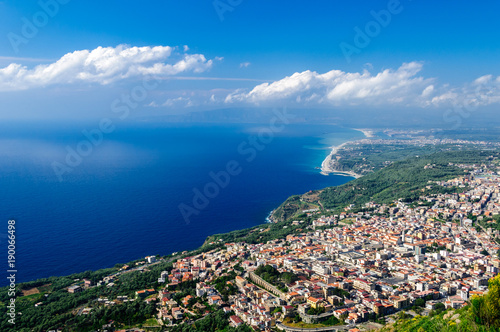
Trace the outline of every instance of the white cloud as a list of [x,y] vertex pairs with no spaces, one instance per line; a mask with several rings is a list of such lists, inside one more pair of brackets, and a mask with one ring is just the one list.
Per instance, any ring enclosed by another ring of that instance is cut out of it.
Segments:
[[484,76],[461,88],[451,88],[447,85],[436,86],[434,78],[426,78],[418,75],[423,66],[420,62],[403,63],[398,69],[387,69],[373,75],[366,69],[361,72],[350,73],[339,70],[333,70],[323,74],[307,70],[270,83],[259,84],[249,91],[239,89],[226,96],[225,103],[249,103],[258,105],[275,103],[286,104],[321,106],[408,106],[414,107],[445,106],[455,103],[459,96],[470,99],[479,104],[484,105],[500,102],[500,77],[495,78],[490,75]]
[[240,63],[240,68],[247,68],[252,64],[249,62],[242,62],[244,63]]
[[190,107],[195,106],[195,103],[188,97],[180,97],[176,98],[171,98],[166,100],[162,105],[162,106],[169,107]]
[[[225,107],[229,104],[236,106],[279,106],[320,107],[400,107],[423,108],[448,108],[457,106],[481,106],[500,103],[500,78],[489,75],[483,76],[469,83],[458,87],[447,84],[439,84],[436,78],[425,77],[419,73],[424,69],[422,63],[418,62],[403,63],[398,69],[387,69],[373,73],[365,69],[360,72],[346,72],[339,70],[332,70],[322,74],[309,70],[291,75],[273,82],[261,83],[250,89],[188,90],[176,95],[171,95],[170,99],[158,101],[150,106],[173,108],[181,108],[193,106],[200,107]],[[205,77],[198,77],[194,79],[213,80],[248,81],[248,79],[240,79]],[[183,79],[182,76],[176,76],[172,79]]]
[[236,92],[227,96],[226,102],[241,101],[256,103],[291,100],[297,103],[306,103],[332,104],[336,105],[369,103],[382,104],[388,101],[392,103],[406,103],[419,97],[433,80],[415,76],[423,68],[421,63],[413,62],[404,64],[396,70],[387,69],[375,75],[370,74],[366,69],[361,73],[350,73],[337,70],[333,70],[323,74],[308,70],[271,83],[264,83],[255,87],[249,92]]
[[458,98],[458,94],[452,91],[447,91],[443,93],[432,98],[430,102],[432,104],[437,105],[445,103],[449,103],[452,102]]
[[422,97],[424,97],[424,98],[429,96],[432,95],[432,94],[434,90],[434,85],[430,84],[432,85],[427,86],[423,91],[422,93]]
[[471,83],[465,85],[459,88],[450,88],[432,98],[431,103],[436,106],[483,106],[500,103],[500,76],[496,77],[490,75],[486,75],[476,79]]
[[159,104],[157,101],[151,101],[148,105],[147,103],[147,107],[156,108],[166,108],[175,109],[186,108],[196,106],[198,106],[198,103],[197,103],[190,98],[188,97],[181,97],[183,96],[175,98],[170,98]]
[[157,101],[151,101],[150,103],[145,106],[150,107],[156,108],[160,106],[155,102]]
[[125,45],[120,45],[116,47],[99,47],[93,50],[74,51],[65,55],[55,62],[48,64],[41,64],[31,68],[16,63],[12,63],[6,67],[0,69],[0,91],[20,90],[57,84],[86,83],[109,84],[113,82],[125,79],[149,75],[162,76],[169,76],[187,72],[199,73],[208,70],[213,64],[213,60],[207,60],[203,54],[176,54],[176,48],[168,46],[142,47],[132,47]]
[[[201,107],[225,107],[229,104],[236,106],[275,106],[324,107],[393,107],[430,108],[448,108],[457,106],[482,106],[500,102],[500,77],[484,76],[460,87],[453,87],[448,84],[438,84],[436,78],[427,78],[419,75],[423,64],[416,62],[402,64],[398,69],[388,69],[372,74],[367,70],[357,73],[352,73],[335,70],[322,74],[312,71],[301,72],[270,83],[261,83],[250,89],[230,89],[190,90],[184,91],[180,94],[171,94],[168,100],[163,99],[149,106],[179,109],[192,106]],[[198,77],[197,79],[224,80],[219,78]],[[183,77],[173,77],[178,79]]]

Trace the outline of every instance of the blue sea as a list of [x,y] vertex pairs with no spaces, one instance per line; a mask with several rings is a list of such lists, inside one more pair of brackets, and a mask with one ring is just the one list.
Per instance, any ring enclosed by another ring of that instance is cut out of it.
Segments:
[[[97,124],[3,124],[0,129],[0,217],[0,240],[5,260],[3,274],[7,269],[7,220],[16,219],[16,258],[17,282],[108,267],[149,255],[164,254],[198,248],[209,235],[248,227],[264,223],[269,213],[291,195],[344,183],[353,178],[333,175],[322,176],[317,168],[330,151],[328,146],[363,137],[359,131],[331,125],[288,125],[283,130],[270,133],[268,124],[209,125],[205,124],[173,124],[140,122],[131,124],[120,123],[112,132],[104,134],[102,140],[88,151],[82,131],[95,129]],[[86,154],[69,166],[65,160],[69,151],[77,151],[78,147]],[[64,172],[59,178],[54,170],[54,165],[65,165]],[[188,207],[188,218],[184,218],[178,206]],[[209,197],[193,202],[197,191]],[[229,167],[231,171],[229,178],[221,175]],[[2,286],[8,284],[5,277],[0,280]],[[214,179],[214,173],[219,176],[219,185]]]

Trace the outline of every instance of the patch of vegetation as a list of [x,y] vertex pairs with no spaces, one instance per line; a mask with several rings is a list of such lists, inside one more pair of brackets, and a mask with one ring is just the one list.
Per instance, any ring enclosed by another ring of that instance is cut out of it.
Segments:
[[[451,164],[474,164],[496,160],[500,157],[500,153],[495,151],[465,150],[467,151],[450,151],[412,157],[392,163],[388,166],[377,171],[337,187],[330,187],[319,191],[317,204],[322,206],[324,210],[328,209],[338,212],[350,204],[354,204],[354,209],[361,209],[366,202],[373,201],[380,203],[389,203],[399,199],[408,203],[419,202],[422,195],[463,192],[464,188],[447,188],[435,185],[428,188],[430,181],[443,181],[467,174],[462,169]],[[296,195],[289,198],[276,210],[273,216],[276,220],[289,220],[297,218],[302,212],[298,207],[297,202],[301,200],[301,196]],[[425,167],[429,165],[433,167]]]
[[227,302],[230,295],[234,295],[238,293],[238,289],[234,284],[234,280],[237,274],[233,271],[231,271],[228,275],[220,277],[214,280],[213,283],[215,288],[222,296],[223,300]]
[[229,317],[235,313],[230,312],[226,314],[221,310],[220,310],[215,313],[207,315],[206,317],[193,323],[184,323],[173,327],[168,331],[177,332],[204,332],[213,331],[236,332],[254,332],[251,328],[246,325],[242,325],[237,328],[231,327],[229,324]]
[[299,279],[294,273],[289,272],[285,272],[281,273],[276,269],[269,265],[261,265],[253,272],[257,275],[269,283],[275,286],[280,290],[284,292],[288,291],[286,284],[290,284]]
[[438,306],[426,317],[418,316],[412,319],[399,320],[395,323],[384,327],[382,331],[400,332],[404,331],[429,332],[442,332],[475,331],[479,332],[496,331],[500,330],[500,274],[489,280],[489,292],[482,296],[474,296],[471,300],[471,304],[465,307],[455,311],[445,310],[443,305]]
[[[478,151],[484,148],[484,146],[469,144],[441,144],[437,145],[423,144],[415,144],[414,140],[408,140],[408,143],[386,141],[384,144],[371,142],[371,143],[352,142],[347,144],[344,148],[337,152],[336,157],[333,161],[333,168],[339,171],[351,171],[362,175],[366,175],[383,168],[393,163],[417,156],[424,156],[455,151]],[[470,136],[466,139],[470,140]]]
[[325,313],[325,309],[324,307],[320,307],[314,308],[312,307],[308,309],[307,314],[310,315],[319,315]]
[[[86,289],[79,293],[69,294],[66,288],[71,285],[81,283],[82,279],[86,278],[91,280],[95,283],[107,276],[117,272],[117,268],[112,268],[78,273],[63,277],[52,277],[19,284],[16,296],[16,311],[23,314],[16,317],[15,330],[8,321],[9,317],[6,313],[7,307],[0,307],[0,331],[40,331],[55,330],[60,327],[70,331],[94,331],[100,328],[110,320],[114,320],[118,324],[133,326],[142,324],[156,314],[156,310],[154,304],[149,305],[142,301],[130,302],[107,307],[103,307],[96,304],[96,299],[103,296],[113,300],[120,295],[134,296],[135,291],[147,288],[156,288],[158,276],[161,271],[172,269],[172,263],[164,262],[150,267],[149,271],[139,272],[128,272],[117,276],[114,287],[96,286]],[[89,315],[75,316],[75,309],[90,305],[92,309]],[[0,289],[0,301],[7,303],[9,298],[6,287]],[[32,291],[35,287],[41,292],[22,297],[22,291]],[[40,306],[33,306],[40,301]]]
[[299,328],[315,329],[320,328],[336,325],[339,325],[341,322],[333,316],[328,320],[317,324],[312,324],[306,323],[301,321],[299,315],[296,315],[297,319],[288,317],[283,321],[283,324],[290,327]]

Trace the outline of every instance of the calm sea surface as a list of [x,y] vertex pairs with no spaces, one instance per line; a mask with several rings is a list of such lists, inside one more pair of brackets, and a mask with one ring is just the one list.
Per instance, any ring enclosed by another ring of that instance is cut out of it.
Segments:
[[[317,168],[329,152],[328,146],[336,145],[351,139],[363,137],[361,133],[350,129],[323,125],[291,125],[269,138],[268,125],[193,125],[147,124],[121,125],[113,132],[104,136],[101,144],[93,147],[91,152],[59,180],[53,169],[54,161],[64,166],[68,148],[75,149],[84,138],[81,132],[96,126],[95,125],[43,125],[2,126],[0,133],[0,219],[0,246],[4,249],[5,267],[2,272],[7,271],[6,246],[7,220],[16,219],[18,282],[56,275],[64,275],[85,270],[109,267],[148,255],[164,255],[176,251],[194,249],[201,245],[208,235],[244,228],[263,223],[271,210],[291,195],[344,183],[352,178],[332,175],[322,176]],[[210,198],[198,202],[196,213],[191,213],[187,223],[179,208],[180,203],[194,208],[193,199],[197,190],[203,192],[208,183]],[[224,188],[219,185],[215,188],[211,172],[216,174],[226,169],[229,162],[238,166],[239,174],[223,179]],[[7,285],[5,277],[0,280],[0,285]],[[264,141],[259,140],[259,133]]]

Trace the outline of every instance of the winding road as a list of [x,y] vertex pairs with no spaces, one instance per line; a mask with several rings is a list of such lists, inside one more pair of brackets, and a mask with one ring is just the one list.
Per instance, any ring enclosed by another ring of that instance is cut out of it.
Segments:
[[319,331],[317,332],[324,331],[345,331],[347,330],[351,327],[347,325],[335,326],[331,326],[319,328],[300,328],[290,327],[283,324],[277,321],[276,325],[278,329],[287,331],[296,332]]

